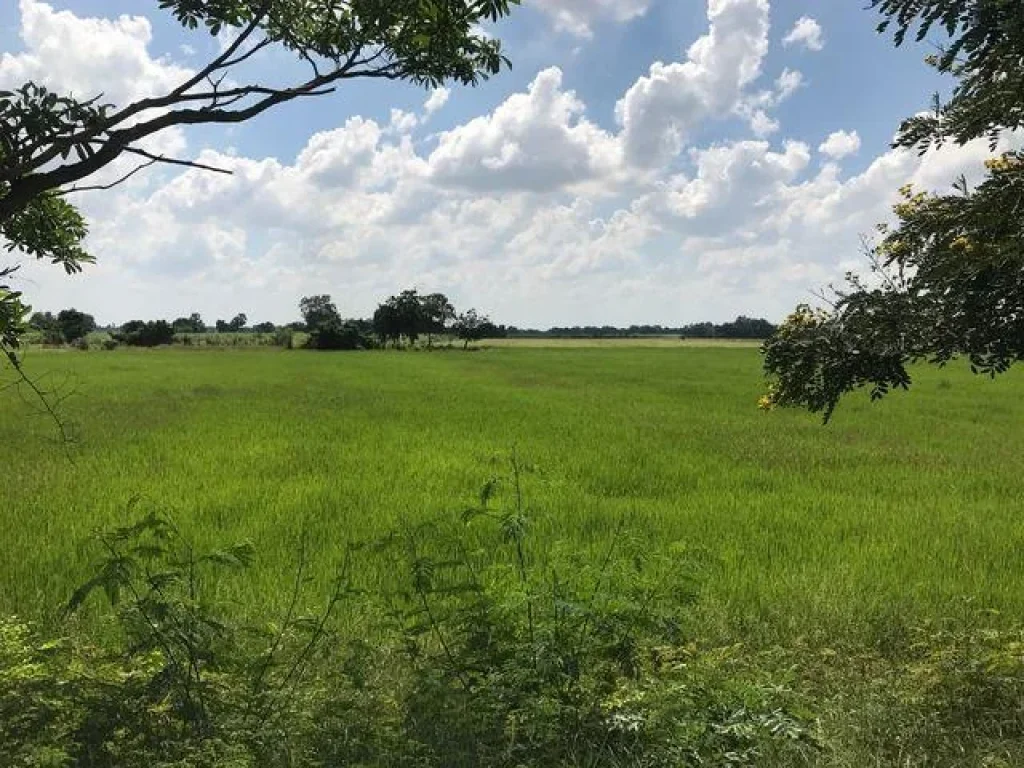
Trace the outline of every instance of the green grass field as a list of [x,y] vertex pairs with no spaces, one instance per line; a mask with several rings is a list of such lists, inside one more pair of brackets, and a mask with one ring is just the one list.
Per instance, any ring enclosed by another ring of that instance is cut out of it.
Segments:
[[[252,607],[277,602],[286,591],[302,529],[316,542],[317,583],[326,589],[335,560],[347,541],[370,538],[403,521],[458,514],[513,450],[535,469],[524,480],[538,541],[564,541],[599,553],[618,523],[656,548],[680,541],[702,553],[701,631],[712,637],[786,643],[810,635],[871,640],[892,622],[936,618],[962,609],[962,597],[1018,621],[1024,613],[1024,398],[1024,380],[1016,371],[994,382],[972,377],[963,367],[921,371],[912,396],[899,394],[873,407],[862,394],[845,402],[828,428],[813,416],[796,412],[759,413],[754,404],[763,387],[756,349],[610,344],[588,349],[569,344],[548,349],[517,345],[475,352],[321,354],[278,350],[62,352],[33,351],[26,362],[33,376],[72,384],[76,393],[60,407],[80,435],[72,464],[54,441],[54,427],[10,388],[0,391],[0,526],[0,611],[32,618],[51,616],[89,569],[89,532],[152,508],[166,512],[201,544],[251,538],[261,555],[257,574],[236,597]],[[367,571],[366,580],[387,579],[388,573]],[[143,500],[134,513],[127,506],[136,495]]]

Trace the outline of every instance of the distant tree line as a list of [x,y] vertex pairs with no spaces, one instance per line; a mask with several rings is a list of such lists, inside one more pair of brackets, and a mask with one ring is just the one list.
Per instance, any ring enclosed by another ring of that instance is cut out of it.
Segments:
[[[372,318],[343,318],[329,294],[304,297],[298,304],[302,320],[280,326],[267,322],[250,325],[246,314],[240,312],[229,321],[219,319],[209,326],[198,313],[172,320],[134,320],[117,327],[107,328],[113,343],[141,347],[153,347],[178,343],[193,345],[195,337],[207,334],[259,334],[272,344],[292,348],[296,332],[306,334],[305,348],[321,350],[351,350],[424,345],[431,349],[438,340],[460,341],[465,349],[472,343],[494,338],[631,338],[656,336],[701,339],[766,339],[775,332],[776,326],[765,320],[740,316],[733,322],[718,324],[708,322],[675,327],[657,325],[556,327],[545,330],[527,329],[497,324],[474,308],[459,312],[444,293],[421,294],[413,288],[388,298],[379,305]],[[49,312],[38,312],[32,315],[29,325],[46,345],[83,344],[88,335],[99,329],[93,316],[74,309],[66,309],[55,315]]]
[[675,336],[690,339],[724,339],[759,340],[768,338],[774,334],[777,326],[766,320],[740,316],[735,321],[719,324],[705,322],[676,327],[657,325],[632,325],[627,327],[605,326],[588,326],[554,327],[547,330],[523,329],[513,326],[501,326],[507,338],[627,338]]

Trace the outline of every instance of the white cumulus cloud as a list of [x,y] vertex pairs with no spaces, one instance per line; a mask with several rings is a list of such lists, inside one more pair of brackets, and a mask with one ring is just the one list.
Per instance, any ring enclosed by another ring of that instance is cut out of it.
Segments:
[[529,4],[549,16],[553,21],[557,29],[579,37],[588,38],[592,37],[594,24],[601,21],[626,22],[643,15],[648,9],[653,0],[533,0]]
[[710,0],[708,6],[709,31],[689,48],[686,61],[667,64],[659,62],[652,65],[648,75],[640,78],[616,105],[616,116],[622,128],[625,154],[630,163],[643,167],[655,167],[671,159],[681,150],[689,133],[705,120],[733,113],[742,103],[745,88],[759,77],[763,60],[768,50],[769,6],[767,0]]
[[801,45],[812,51],[822,51],[825,45],[822,26],[814,19],[804,15],[797,21],[792,29],[783,39],[783,45],[787,47],[794,45]]
[[845,131],[841,130],[832,133],[827,138],[819,147],[820,152],[834,159],[840,159],[858,152],[861,146],[861,140],[857,131]]

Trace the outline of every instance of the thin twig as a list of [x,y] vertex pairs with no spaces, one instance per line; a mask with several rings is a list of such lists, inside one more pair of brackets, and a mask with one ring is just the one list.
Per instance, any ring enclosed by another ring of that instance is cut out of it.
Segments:
[[215,172],[227,175],[233,175],[233,171],[226,169],[200,163],[193,161],[184,160],[155,155],[144,150],[133,147],[125,147],[123,151],[127,153],[134,154],[147,158],[154,162],[186,167]]
[[108,190],[120,185],[127,181],[141,171],[150,167],[159,161],[155,158],[141,164],[128,173],[111,183],[102,185],[77,186],[64,190],[60,190],[55,194],[62,196],[74,193],[90,191],[99,191]]

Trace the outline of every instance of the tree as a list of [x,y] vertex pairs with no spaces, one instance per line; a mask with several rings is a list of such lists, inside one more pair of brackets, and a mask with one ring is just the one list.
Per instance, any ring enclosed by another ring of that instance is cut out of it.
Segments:
[[96,330],[96,323],[94,317],[72,308],[59,312],[56,318],[57,325],[66,343],[72,343],[79,339],[84,338],[90,333]]
[[252,329],[254,333],[265,334],[271,334],[275,333],[277,329],[274,323],[270,322],[265,322],[254,325]]
[[432,321],[428,315],[424,298],[414,288],[391,297],[377,308],[373,321],[373,327],[385,346],[391,340],[396,346],[404,336],[414,346],[421,335],[429,333]]
[[[154,154],[139,145],[149,137],[176,126],[227,125],[248,121],[284,103],[330,94],[344,81],[359,79],[405,81],[423,87],[435,87],[449,81],[471,86],[499,72],[506,63],[500,43],[482,30],[481,23],[507,16],[516,0],[229,0],[161,0],[158,5],[189,31],[203,28],[214,37],[229,32],[231,41],[214,58],[167,92],[122,105],[104,103],[99,96],[84,99],[55,93],[33,82],[0,93],[0,237],[9,248],[35,258],[48,259],[74,274],[93,259],[81,246],[88,230],[83,217],[64,197],[75,192],[110,188],[149,166],[162,163],[226,172],[196,162]],[[247,65],[263,50],[285,50],[310,69],[291,83],[252,82]],[[0,269],[0,344],[11,359],[28,308],[7,281],[14,269]],[[140,163],[119,179],[107,184],[78,184],[126,154]]]
[[457,317],[453,327],[453,331],[457,337],[464,342],[464,349],[468,349],[469,343],[478,341],[486,337],[489,328],[494,326],[486,316],[478,314],[475,309],[471,309]]
[[239,333],[243,331],[248,323],[248,319],[245,313],[239,313],[230,321],[229,326],[230,332]]
[[306,328],[310,335],[306,346],[312,349],[337,351],[363,349],[371,345],[369,340],[355,321],[343,321],[329,294],[302,298],[300,302],[300,310],[303,316]]
[[136,320],[124,324],[115,336],[117,340],[129,346],[148,347],[153,347],[172,344],[174,339],[174,331],[172,325],[163,320],[145,322],[147,321]]
[[424,324],[424,331],[428,337],[428,347],[432,347],[433,336],[443,334],[448,330],[448,326],[456,317],[456,312],[454,307],[446,296],[440,293],[435,293],[420,298],[422,312]]
[[[974,372],[996,376],[1024,357],[1024,153],[1008,152],[988,159],[986,180],[973,189],[961,178],[949,194],[934,195],[903,188],[895,209],[896,226],[879,225],[880,242],[865,246],[873,276],[869,281],[847,274],[848,288],[837,291],[830,310],[799,306],[764,348],[765,370],[774,381],[761,407],[794,406],[822,413],[827,422],[844,394],[869,385],[873,400],[912,384],[908,366],[920,360],[942,365],[959,356],[967,356]],[[940,27],[950,39],[929,62],[939,70],[958,79],[950,100],[944,105],[937,99],[932,113],[913,117],[902,123],[894,145],[923,151],[950,140],[959,144],[986,137],[994,149],[1001,132],[1024,126],[1024,6],[1017,0],[876,0],[871,4],[885,16],[879,31],[894,29],[897,46],[915,29],[918,41]]]
[[175,320],[172,324],[173,329],[175,333],[205,333],[205,325],[202,320],[201,316],[197,313],[193,313],[188,318],[182,317]]
[[340,315],[336,306],[329,295],[316,295],[318,296],[304,297],[300,302],[300,310],[307,330],[311,332],[334,321],[340,322]]

